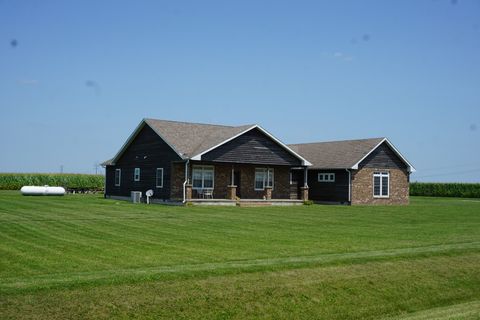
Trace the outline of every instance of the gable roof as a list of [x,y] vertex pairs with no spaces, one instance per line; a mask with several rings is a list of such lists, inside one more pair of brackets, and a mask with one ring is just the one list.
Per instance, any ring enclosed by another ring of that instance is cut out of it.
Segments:
[[415,169],[392,144],[386,137],[378,138],[351,140],[308,143],[302,144],[291,144],[288,146],[311,161],[313,168],[332,169],[358,169],[359,164],[378,147],[385,142],[394,152],[408,167],[410,172],[415,172]]
[[182,122],[165,120],[149,119],[143,119],[132,134],[128,139],[114,158],[104,163],[107,164],[114,164],[123,153],[144,126],[147,125],[176,152],[180,158],[185,159],[201,160],[201,156],[205,153],[214,149],[255,128],[257,128],[289,152],[302,161],[303,164],[308,166],[310,163],[264,129],[255,124],[236,126],[230,126],[207,124]]
[[145,123],[147,124],[164,140],[184,159],[192,157],[232,137],[237,135],[254,126],[255,125],[230,126],[206,124],[181,122],[164,120],[148,119],[144,119]]

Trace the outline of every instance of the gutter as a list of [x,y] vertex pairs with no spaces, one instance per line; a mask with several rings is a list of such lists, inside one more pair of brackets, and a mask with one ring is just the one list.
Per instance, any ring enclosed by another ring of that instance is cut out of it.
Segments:
[[186,185],[188,181],[188,165],[190,160],[188,158],[185,163],[185,181],[183,183],[183,199],[182,203],[185,204],[186,202]]

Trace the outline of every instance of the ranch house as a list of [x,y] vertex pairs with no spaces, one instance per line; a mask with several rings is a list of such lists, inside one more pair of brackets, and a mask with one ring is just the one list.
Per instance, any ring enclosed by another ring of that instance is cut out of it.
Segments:
[[310,199],[318,202],[354,204],[407,204],[409,174],[415,170],[410,164],[386,138],[332,142],[286,145],[259,125],[228,126],[147,119],[143,119],[115,156],[103,164],[106,168],[105,198],[130,199],[133,192],[140,193],[143,200],[147,191],[152,190],[153,194],[148,200],[155,202],[177,204],[240,205],[296,205]]

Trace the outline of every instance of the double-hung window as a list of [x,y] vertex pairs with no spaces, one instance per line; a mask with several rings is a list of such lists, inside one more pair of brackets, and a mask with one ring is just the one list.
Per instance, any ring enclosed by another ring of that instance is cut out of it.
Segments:
[[140,181],[140,168],[135,168],[134,171],[134,181]]
[[193,185],[193,189],[213,189],[214,187],[214,167],[212,166],[194,166],[192,172]]
[[271,168],[256,168],[255,171],[255,182],[254,189],[258,191],[263,190],[266,188],[264,187],[269,187],[273,188],[274,184],[274,170]]
[[318,173],[318,182],[335,182],[335,173]]
[[388,198],[389,196],[389,172],[374,172],[373,177],[373,196],[377,198]]
[[115,186],[120,186],[121,182],[121,169],[115,169],[115,182],[114,180]]
[[163,188],[163,168],[157,168],[156,171],[156,188]]

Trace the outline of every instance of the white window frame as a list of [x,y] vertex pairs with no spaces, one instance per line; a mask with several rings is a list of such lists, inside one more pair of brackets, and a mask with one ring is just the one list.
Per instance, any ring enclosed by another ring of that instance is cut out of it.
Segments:
[[141,172],[140,168],[136,167],[138,168],[134,168],[134,181],[138,182],[139,180],[140,182],[140,176]]
[[[389,198],[390,186],[390,174],[389,172],[381,171],[377,171],[379,172],[374,172],[372,178],[372,187],[373,197],[376,198]],[[375,194],[375,177],[379,177],[380,183],[379,188],[380,192],[379,196]],[[387,195],[383,195],[383,177],[387,177]]]
[[[121,169],[115,169],[114,184],[114,185],[118,187],[119,186],[121,185]],[[118,174],[118,184],[117,181],[117,172]]]
[[[215,170],[214,166],[208,165],[194,165],[192,169],[192,189],[195,190],[210,189],[214,189],[215,181]],[[201,173],[201,187],[197,187],[193,186],[194,174],[198,171],[202,172]],[[205,187],[205,171],[211,171],[212,173],[212,186],[210,187]]]
[[[267,185],[268,182],[271,182],[271,186],[272,190],[274,189],[274,169],[272,168],[255,168],[254,181],[254,190],[257,191],[263,191]],[[263,174],[263,179],[262,188],[257,188],[256,183],[257,172]],[[271,181],[269,179],[268,181],[269,173],[271,173]]]
[[[156,168],[156,178],[155,182],[156,188],[163,188],[164,173],[164,169],[162,168]],[[159,177],[161,178],[161,182],[162,183],[158,184],[159,180]],[[160,173],[161,171],[160,176],[159,175],[159,171]]]
[[331,183],[335,182],[335,173],[323,172],[322,173],[318,173],[317,180],[319,182],[327,182]]

